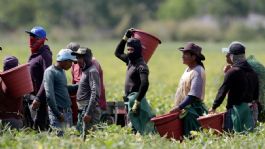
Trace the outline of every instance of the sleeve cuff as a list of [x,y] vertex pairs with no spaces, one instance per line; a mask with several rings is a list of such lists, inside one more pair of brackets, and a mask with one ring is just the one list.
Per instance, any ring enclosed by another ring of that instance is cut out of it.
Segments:
[[123,37],[122,39],[126,41],[128,40],[128,37],[124,36]]

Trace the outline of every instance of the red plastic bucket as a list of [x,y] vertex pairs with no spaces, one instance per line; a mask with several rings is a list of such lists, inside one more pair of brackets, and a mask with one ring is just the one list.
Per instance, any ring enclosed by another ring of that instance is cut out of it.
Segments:
[[15,98],[20,97],[24,95],[33,91],[33,88],[32,81],[29,69],[29,64],[24,64],[13,68],[7,71],[0,73],[0,76],[4,82],[5,86],[6,85],[8,93],[12,95]]
[[197,119],[201,125],[201,127],[207,129],[211,128],[215,130],[215,131],[219,133],[223,131],[224,114],[225,113],[220,113],[218,114],[211,114],[203,116],[202,116]]
[[173,138],[178,140],[182,140],[183,138],[183,124],[181,120],[179,118],[179,113],[174,113],[170,114],[167,114],[155,117],[151,119],[152,123],[153,121],[157,130],[161,137],[162,136],[166,136],[168,138]]
[[159,39],[156,37],[150,34],[140,30],[135,29],[134,28],[132,37],[136,38],[140,40],[142,45],[142,50],[143,48],[142,53],[143,57],[146,62],[147,63],[150,59],[158,45],[158,44],[162,44],[161,43],[160,39]]

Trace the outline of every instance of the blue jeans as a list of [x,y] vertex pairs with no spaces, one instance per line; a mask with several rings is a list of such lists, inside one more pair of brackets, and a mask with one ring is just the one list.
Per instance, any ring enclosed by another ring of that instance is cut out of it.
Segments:
[[51,128],[57,130],[57,134],[58,136],[62,136],[64,133],[64,129],[69,128],[73,125],[72,113],[71,108],[68,108],[68,110],[60,111],[64,116],[64,121],[62,122],[57,118],[51,110],[50,108],[48,111],[49,115],[49,119]]

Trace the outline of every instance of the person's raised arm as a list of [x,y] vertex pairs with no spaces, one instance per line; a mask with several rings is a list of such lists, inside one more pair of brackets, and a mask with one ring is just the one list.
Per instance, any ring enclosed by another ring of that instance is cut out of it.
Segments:
[[127,65],[129,61],[128,57],[124,52],[125,46],[128,39],[131,38],[132,34],[132,29],[128,29],[120,42],[117,46],[115,52],[115,56],[117,57],[123,61],[124,61]]

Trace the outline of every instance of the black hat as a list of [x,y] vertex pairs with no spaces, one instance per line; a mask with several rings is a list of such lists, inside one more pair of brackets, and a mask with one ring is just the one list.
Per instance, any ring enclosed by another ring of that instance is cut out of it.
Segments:
[[231,43],[228,48],[222,48],[222,51],[225,52],[229,53],[230,54],[236,55],[245,54],[245,47],[241,42],[235,41]]
[[66,47],[68,49],[70,49],[75,52],[80,48],[80,45],[78,43],[74,42],[70,42]]

